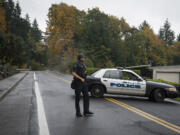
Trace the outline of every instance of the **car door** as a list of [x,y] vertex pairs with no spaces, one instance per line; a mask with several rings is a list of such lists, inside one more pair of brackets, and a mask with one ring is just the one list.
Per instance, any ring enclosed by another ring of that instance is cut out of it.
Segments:
[[122,83],[122,80],[120,79],[121,77],[121,72],[118,70],[108,70],[106,71],[105,72],[102,78],[101,79],[102,83],[106,86],[107,92],[108,93],[120,93],[123,88],[119,86],[121,85],[118,85]]
[[145,95],[146,87],[146,82],[131,72],[126,71],[122,71],[122,84],[123,90],[121,91],[123,94],[132,95]]

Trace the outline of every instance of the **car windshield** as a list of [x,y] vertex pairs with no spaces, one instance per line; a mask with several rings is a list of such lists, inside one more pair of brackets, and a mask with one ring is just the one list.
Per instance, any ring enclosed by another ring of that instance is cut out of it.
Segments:
[[123,71],[123,79],[126,80],[138,80],[138,77],[133,74],[132,73]]
[[96,76],[96,75],[100,70],[97,71],[92,74],[90,75],[94,77]]
[[117,70],[107,70],[104,75],[103,78],[107,78],[116,79],[120,79],[120,72]]

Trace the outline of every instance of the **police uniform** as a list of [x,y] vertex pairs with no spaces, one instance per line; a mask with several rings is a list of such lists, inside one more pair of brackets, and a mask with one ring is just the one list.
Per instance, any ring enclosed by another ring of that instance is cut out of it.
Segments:
[[[76,83],[75,94],[75,102],[76,114],[80,113],[80,106],[79,104],[80,100],[80,96],[82,92],[83,95],[83,101],[84,113],[89,112],[89,98],[88,91],[86,83],[86,82],[87,81],[83,82],[79,79],[75,77],[74,76],[75,85]],[[81,62],[77,62],[74,66],[73,68],[73,72],[74,72],[86,80],[86,69],[85,65]]]

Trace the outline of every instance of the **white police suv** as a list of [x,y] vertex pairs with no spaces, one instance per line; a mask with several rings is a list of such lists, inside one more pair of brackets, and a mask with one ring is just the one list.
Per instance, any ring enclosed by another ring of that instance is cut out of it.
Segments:
[[86,78],[88,88],[91,93],[92,97],[103,97],[104,93],[115,94],[129,95],[150,97],[149,98],[149,99],[155,101],[160,102],[164,100],[166,98],[175,98],[179,95],[175,87],[171,85],[149,81],[144,80],[144,79],[134,72],[133,71],[121,68],[110,68],[108,69],[102,69],[94,73],[90,76],[87,76],[87,80]]

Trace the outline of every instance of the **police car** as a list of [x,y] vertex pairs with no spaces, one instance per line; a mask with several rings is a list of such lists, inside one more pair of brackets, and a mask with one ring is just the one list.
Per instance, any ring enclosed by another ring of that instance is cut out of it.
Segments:
[[111,94],[116,94],[127,95],[140,96],[149,97],[150,100],[154,101],[161,102],[166,98],[175,98],[179,95],[175,87],[171,85],[149,81],[144,80],[143,78],[134,72],[133,71],[121,68],[110,68],[108,69],[101,69],[86,78],[88,88],[91,93],[92,97],[103,97],[104,93]]

